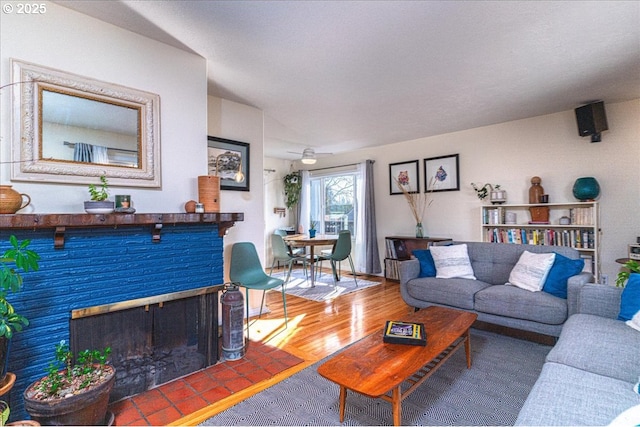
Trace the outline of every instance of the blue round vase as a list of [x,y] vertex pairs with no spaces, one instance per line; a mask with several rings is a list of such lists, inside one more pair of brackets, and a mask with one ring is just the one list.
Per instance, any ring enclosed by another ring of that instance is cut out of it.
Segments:
[[598,181],[593,177],[581,177],[576,180],[573,187],[573,193],[574,197],[581,201],[585,201],[594,200],[599,196],[600,192],[600,187]]

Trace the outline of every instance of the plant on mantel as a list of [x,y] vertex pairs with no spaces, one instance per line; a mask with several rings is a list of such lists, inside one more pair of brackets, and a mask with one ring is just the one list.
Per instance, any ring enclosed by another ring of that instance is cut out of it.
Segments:
[[109,213],[113,212],[115,205],[113,201],[107,200],[108,196],[108,182],[105,175],[100,175],[100,187],[97,187],[94,183],[89,185],[88,189],[91,199],[90,201],[85,201],[84,204],[85,211],[88,213]]
[[106,176],[102,175],[100,178],[101,185],[99,189],[95,184],[89,184],[88,190],[90,194],[91,201],[103,201],[107,199],[109,194],[108,193],[108,182]]

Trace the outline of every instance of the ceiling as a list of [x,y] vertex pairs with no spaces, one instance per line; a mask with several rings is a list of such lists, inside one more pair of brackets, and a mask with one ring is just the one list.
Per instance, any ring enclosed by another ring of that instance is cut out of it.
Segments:
[[335,153],[398,142],[567,110],[601,99],[605,104],[640,98],[640,2],[634,1],[189,1],[60,0],[56,3],[121,27],[207,58],[209,94],[259,108],[265,113],[265,156],[293,159],[307,147]]

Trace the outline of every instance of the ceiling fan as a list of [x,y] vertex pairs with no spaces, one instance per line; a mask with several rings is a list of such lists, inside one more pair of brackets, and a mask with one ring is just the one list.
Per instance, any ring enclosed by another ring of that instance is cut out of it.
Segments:
[[295,154],[299,154],[303,157],[301,157],[301,162],[304,164],[315,164],[317,160],[316,156],[319,155],[321,156],[326,155],[330,155],[333,153],[315,153],[315,150],[311,148],[305,148],[302,153],[294,152],[290,152],[289,150],[289,153]]

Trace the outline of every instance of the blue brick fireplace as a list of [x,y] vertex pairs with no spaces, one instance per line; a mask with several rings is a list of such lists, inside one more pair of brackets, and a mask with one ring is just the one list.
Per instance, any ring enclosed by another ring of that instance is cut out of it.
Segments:
[[218,227],[228,227],[230,224],[196,222],[162,225],[155,236],[148,226],[97,227],[87,226],[65,227],[62,247],[54,249],[54,229],[42,227],[7,229],[0,224],[0,249],[4,250],[9,234],[15,234],[19,240],[31,239],[30,247],[41,255],[40,271],[25,274],[23,291],[10,297],[17,311],[25,315],[31,324],[22,332],[15,335],[11,343],[9,368],[17,377],[16,384],[10,394],[11,419],[26,418],[22,398],[23,391],[32,382],[45,375],[49,363],[53,358],[55,344],[61,340],[70,340],[70,315],[72,310],[163,294],[222,284],[224,279],[223,238]]

